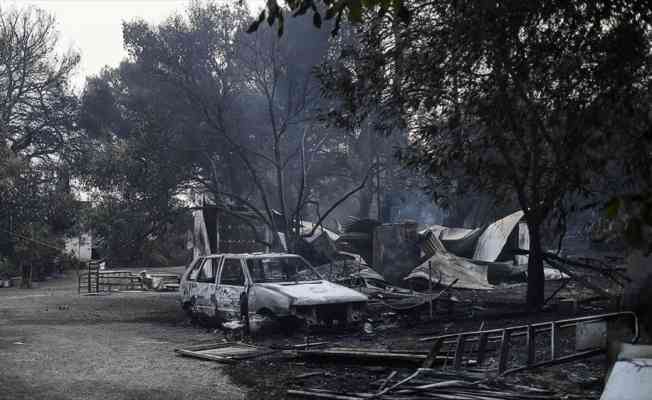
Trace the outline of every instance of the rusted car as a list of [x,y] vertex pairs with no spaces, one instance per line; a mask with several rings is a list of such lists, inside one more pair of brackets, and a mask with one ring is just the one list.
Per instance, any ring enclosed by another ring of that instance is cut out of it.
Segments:
[[220,321],[240,319],[244,309],[276,320],[297,319],[304,321],[308,326],[352,325],[360,322],[368,299],[365,295],[346,287],[327,281],[303,258],[297,255],[280,253],[250,253],[246,254],[219,254],[200,257],[192,262],[183,274],[180,285],[180,291],[182,307],[191,314],[212,317]]

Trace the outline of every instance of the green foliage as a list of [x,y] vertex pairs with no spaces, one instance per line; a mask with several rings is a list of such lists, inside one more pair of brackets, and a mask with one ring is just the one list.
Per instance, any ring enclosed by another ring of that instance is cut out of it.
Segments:
[[18,275],[19,271],[16,265],[10,258],[6,257],[0,256],[0,279],[7,279]]
[[114,197],[106,195],[94,199],[95,206],[86,211],[85,219],[88,226],[92,226],[97,248],[101,257],[110,259],[113,265],[128,265],[133,264],[158,266],[183,264],[187,261],[186,236],[188,230],[192,225],[190,212],[176,204],[171,204],[166,208],[152,207],[145,202],[127,201]]
[[[337,172],[322,168],[324,148],[338,144],[317,126],[318,83],[312,74],[312,68],[328,49],[328,33],[312,29],[310,21],[294,20],[285,27],[290,35],[281,38],[261,32],[255,35],[246,35],[250,15],[245,6],[208,3],[192,3],[183,15],[173,16],[156,27],[137,20],[123,26],[125,46],[131,57],[119,67],[89,79],[82,100],[81,126],[87,131],[88,148],[78,164],[84,175],[84,183],[105,193],[98,203],[108,211],[100,219],[116,226],[102,231],[102,236],[129,239],[127,254],[134,254],[142,245],[142,227],[158,227],[156,220],[175,213],[180,205],[170,200],[196,191],[206,196],[206,201],[225,207],[242,207],[252,212],[275,232],[294,231],[289,223],[299,215],[307,216],[317,208],[316,189],[320,183],[333,178]],[[264,30],[270,24],[279,24],[279,16],[264,14],[257,20]],[[329,189],[329,195],[346,193],[347,184],[337,190]],[[274,210],[280,211],[283,217],[277,218]]]
[[302,16],[312,9],[313,17],[313,23],[316,28],[321,28],[322,22],[322,11],[324,15],[324,19],[328,21],[334,19],[332,34],[336,35],[339,31],[345,15],[348,21],[354,24],[362,24],[364,12],[376,12],[380,15],[388,14],[393,15],[399,20],[408,24],[411,18],[411,13],[404,0],[292,0],[284,2],[287,8],[280,6],[276,0],[267,0],[266,8],[262,10],[257,19],[249,25],[248,34],[257,31],[261,23],[266,20],[271,27],[277,21],[277,34],[282,37],[284,30],[284,13],[291,13],[293,17]]
[[[626,138],[639,138],[649,132],[650,54],[650,7],[648,2],[530,2],[510,1],[504,2],[448,1],[407,2],[411,17],[405,25],[386,14],[369,12],[357,38],[362,50],[342,52],[342,64],[353,66],[350,79],[336,80],[344,92],[358,92],[353,98],[369,98],[378,102],[380,108],[378,125],[409,130],[410,146],[401,153],[406,164],[426,172],[441,194],[488,193],[496,198],[517,203],[525,212],[531,233],[537,233],[540,226],[557,211],[563,209],[569,197],[588,196],[606,187],[607,170],[617,164]],[[536,301],[542,300],[543,277],[541,260],[532,255],[530,261],[539,265],[529,276],[537,290]],[[633,220],[628,232],[633,239],[641,238],[639,225]],[[540,249],[539,237],[535,235],[530,245]],[[639,158],[648,160],[644,170],[649,171],[649,152]]]

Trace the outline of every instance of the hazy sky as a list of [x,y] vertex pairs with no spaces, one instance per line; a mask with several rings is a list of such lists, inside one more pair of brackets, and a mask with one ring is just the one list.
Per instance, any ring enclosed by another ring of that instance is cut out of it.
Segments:
[[[124,19],[128,21],[138,18],[142,18],[151,23],[159,23],[174,12],[181,11],[186,7],[190,0],[21,0],[0,0],[0,7],[4,8],[9,5],[20,6],[33,5],[46,10],[55,15],[58,25],[62,44],[65,49],[72,47],[81,53],[81,63],[74,80],[74,84],[78,89],[82,87],[85,75],[96,74],[105,65],[115,66],[127,55],[122,46],[122,37],[121,24]],[[259,8],[263,4],[263,0],[247,0],[252,8]]]

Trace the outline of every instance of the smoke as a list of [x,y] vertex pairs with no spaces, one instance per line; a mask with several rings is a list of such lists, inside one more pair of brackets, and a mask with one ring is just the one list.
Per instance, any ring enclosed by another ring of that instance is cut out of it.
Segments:
[[389,194],[385,197],[384,216],[384,222],[399,222],[408,220],[412,220],[421,225],[443,224],[448,216],[448,211],[434,204],[430,196],[421,191],[410,190],[399,193]]

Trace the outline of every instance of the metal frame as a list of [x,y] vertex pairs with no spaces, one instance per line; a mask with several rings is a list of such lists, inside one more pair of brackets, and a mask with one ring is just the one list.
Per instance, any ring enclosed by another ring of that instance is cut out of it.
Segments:
[[[576,351],[572,354],[560,356],[560,330],[568,328],[576,328],[579,323],[617,320],[626,317],[632,318],[634,334],[630,343],[636,343],[639,338],[639,326],[637,314],[630,311],[624,311],[566,319],[495,329],[462,332],[419,339],[420,342],[435,342],[423,367],[430,368],[434,359],[445,344],[449,350],[453,349],[454,354],[453,369],[461,369],[466,344],[477,342],[475,364],[479,365],[485,360],[488,342],[498,343],[498,373],[502,375],[532,368],[563,363],[597,355],[605,352],[606,348],[599,348],[580,351]],[[526,365],[509,368],[510,338],[526,336],[527,360]],[[549,334],[551,359],[535,362],[536,348],[536,336],[542,334]]]
[[92,293],[109,292],[115,290],[144,290],[143,282],[140,276],[134,275],[129,271],[100,271],[99,266],[103,260],[87,262],[88,267],[86,271],[78,274],[78,294],[81,294],[83,286],[86,293]]

